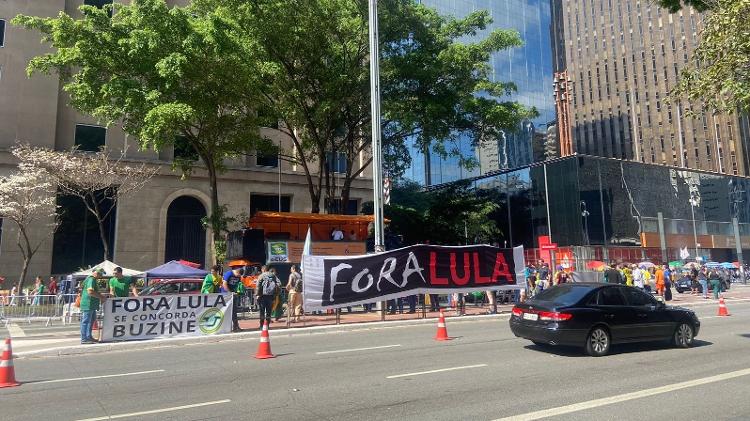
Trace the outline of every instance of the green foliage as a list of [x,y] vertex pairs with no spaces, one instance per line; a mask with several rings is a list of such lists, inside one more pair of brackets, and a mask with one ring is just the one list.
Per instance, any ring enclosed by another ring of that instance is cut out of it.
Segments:
[[694,59],[698,62],[683,71],[679,82],[671,94],[671,100],[677,101],[685,97],[692,102],[702,103],[714,111],[732,113],[739,109],[746,111],[750,110],[750,50],[750,0],[717,0],[711,12],[705,19],[705,28],[702,33],[699,47],[696,49]]
[[[52,47],[53,52],[33,58],[28,65],[28,72],[58,73],[74,108],[95,117],[105,124],[119,123],[127,133],[137,138],[142,148],[158,150],[173,144],[178,136],[182,137],[202,160],[208,173],[211,192],[211,215],[218,212],[217,174],[223,170],[225,159],[254,149],[257,144],[268,143],[259,138],[257,117],[252,107],[257,104],[258,74],[256,70],[255,43],[246,37],[240,39],[233,36],[231,23],[210,9],[198,11],[190,7],[170,7],[162,0],[134,0],[128,4],[119,3],[101,8],[81,6],[82,19],[75,19],[64,13],[51,18],[18,15],[11,23],[42,32],[43,41]],[[196,161],[180,160],[177,164],[187,175]],[[214,240],[220,240],[219,232],[214,229]],[[221,215],[215,215],[212,227],[219,221]]]
[[[403,236],[405,244],[425,243],[450,245],[498,242],[502,234],[492,216],[498,211],[498,204],[479,195],[466,183],[455,183],[437,191],[428,191],[417,189],[415,183],[395,184],[392,194],[392,204],[384,209],[386,218],[390,219],[389,231]],[[363,213],[372,213],[372,204],[363,207]]]
[[712,8],[712,3],[715,3],[710,0],[657,0],[658,5],[667,9],[672,13],[676,13],[677,12],[684,7],[690,6],[700,12],[707,10]]

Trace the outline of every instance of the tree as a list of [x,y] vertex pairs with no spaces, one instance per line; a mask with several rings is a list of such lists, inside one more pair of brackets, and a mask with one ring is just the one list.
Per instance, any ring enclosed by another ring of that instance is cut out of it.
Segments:
[[[320,210],[320,198],[325,196],[327,202],[338,200],[346,207],[352,183],[372,163],[369,151],[371,130],[369,68],[368,13],[367,2],[362,0],[196,0],[197,7],[209,10],[221,5],[218,13],[236,21],[238,40],[249,35],[259,50],[258,73],[262,74],[263,105],[272,121],[284,122],[279,129],[292,139],[294,149],[282,152],[282,157],[300,166],[305,172],[314,213]],[[516,90],[512,84],[490,81],[489,59],[494,52],[521,45],[520,36],[514,31],[493,31],[482,41],[468,43],[466,39],[485,29],[491,20],[486,12],[476,12],[463,19],[448,18],[412,0],[381,0],[379,10],[383,143],[386,154],[384,168],[395,178],[409,165],[409,143],[416,142],[420,148],[429,149],[442,156],[460,155],[453,142],[459,138],[468,138],[476,144],[496,138],[501,130],[514,130],[523,118],[534,115],[534,111],[500,98]],[[339,191],[334,174],[343,171],[343,184]],[[329,160],[330,155],[337,161],[336,153],[344,157],[345,166]],[[354,165],[365,155],[361,165]]]
[[659,6],[663,7],[670,11],[671,13],[675,13],[685,6],[689,6],[695,8],[697,11],[702,12],[707,10],[711,8],[714,0],[656,0]]
[[733,113],[739,110],[750,111],[750,21],[750,0],[716,0],[711,13],[706,16],[704,29],[701,35],[700,43],[694,54],[695,64],[683,70],[677,85],[670,94],[672,100],[679,100],[685,97],[691,101],[704,104],[713,111]]
[[[64,85],[64,90],[70,94],[71,105],[80,111],[92,115],[107,124],[121,123],[125,132],[137,138],[141,147],[158,150],[173,144],[178,137],[186,142],[200,158],[207,174],[211,201],[209,220],[213,233],[213,246],[222,241],[222,209],[219,204],[217,176],[225,167],[225,160],[257,147],[269,147],[260,138],[257,124],[258,118],[253,108],[258,103],[254,96],[258,74],[248,64],[254,63],[255,45],[246,38],[238,39],[228,36],[229,23],[210,10],[199,12],[190,7],[168,7],[164,0],[134,0],[126,4],[105,5],[102,9],[88,6],[79,7],[84,17],[77,20],[64,13],[52,18],[17,16],[12,22],[23,27],[40,31],[44,41],[54,48],[53,52],[31,59],[27,72],[58,73]],[[182,169],[186,175],[193,169],[194,161],[182,160]]]
[[[41,246],[54,232],[57,227],[56,205],[53,185],[43,172],[38,170],[21,169],[20,171],[0,180],[0,217],[13,222],[17,228],[16,244],[21,254],[23,261],[20,277],[18,283],[18,291],[22,290],[30,262]],[[36,238],[28,231],[33,228],[37,234]]]
[[20,145],[12,148],[12,152],[19,160],[22,169],[46,174],[60,194],[75,196],[82,201],[85,207],[96,219],[103,248],[103,260],[111,259],[105,221],[116,207],[118,200],[133,194],[142,189],[158,171],[158,167],[150,167],[143,163],[136,165],[129,165],[123,162],[125,150],[117,158],[106,149],[93,153],[74,150],[68,151],[58,151],[26,145]]

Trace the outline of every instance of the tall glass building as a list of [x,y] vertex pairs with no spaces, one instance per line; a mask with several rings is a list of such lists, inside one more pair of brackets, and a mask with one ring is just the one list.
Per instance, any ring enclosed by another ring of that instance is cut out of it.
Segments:
[[524,46],[499,52],[492,56],[493,80],[514,82],[518,87],[518,93],[512,98],[524,105],[536,107],[540,113],[539,117],[522,125],[516,133],[508,133],[496,141],[477,149],[469,140],[459,141],[458,150],[465,156],[474,156],[480,165],[470,170],[460,167],[458,157],[441,158],[416,149],[412,151],[412,165],[404,176],[425,185],[440,184],[487,173],[494,170],[519,167],[533,162],[532,141],[543,141],[542,133],[546,132],[546,125],[555,119],[555,113],[552,82],[553,72],[551,45],[551,13],[549,0],[416,0],[423,4],[434,8],[442,14],[463,18],[473,11],[488,10],[494,22],[485,31],[478,34],[479,39],[494,29],[516,29],[524,40]]

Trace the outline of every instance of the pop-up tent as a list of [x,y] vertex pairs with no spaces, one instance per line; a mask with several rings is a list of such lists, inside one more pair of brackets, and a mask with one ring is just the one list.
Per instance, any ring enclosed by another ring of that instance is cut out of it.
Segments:
[[[83,269],[77,272],[72,274],[73,277],[78,278],[82,278],[91,275],[94,271],[99,269],[103,269],[105,273],[104,277],[110,277],[114,275],[114,268],[118,267],[118,265],[108,260],[106,260],[88,269]],[[145,276],[143,272],[131,269],[126,268],[122,268],[124,276],[133,277],[140,277]]]
[[204,278],[208,273],[207,271],[190,267],[173,260],[157,267],[147,270],[145,274],[147,278],[156,279],[192,278]]

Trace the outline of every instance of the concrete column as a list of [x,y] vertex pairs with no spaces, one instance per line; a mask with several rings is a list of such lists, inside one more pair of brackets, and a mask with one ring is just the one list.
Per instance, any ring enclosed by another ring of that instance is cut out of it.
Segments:
[[736,251],[739,264],[740,268],[741,279],[745,282],[744,269],[744,262],[742,249],[741,238],[740,236],[738,219],[735,217],[733,217],[732,220],[733,229],[736,247]]
[[664,225],[664,220],[662,211],[657,213],[658,221],[658,228],[660,241],[660,245],[662,256],[662,261],[667,262],[667,254],[666,237]]

